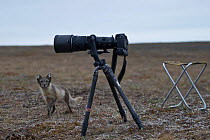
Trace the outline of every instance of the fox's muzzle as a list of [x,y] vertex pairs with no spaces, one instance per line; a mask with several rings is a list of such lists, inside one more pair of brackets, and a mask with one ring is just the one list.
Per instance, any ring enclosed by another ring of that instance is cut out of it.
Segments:
[[49,84],[47,83],[42,83],[41,82],[40,87],[45,88],[49,87]]

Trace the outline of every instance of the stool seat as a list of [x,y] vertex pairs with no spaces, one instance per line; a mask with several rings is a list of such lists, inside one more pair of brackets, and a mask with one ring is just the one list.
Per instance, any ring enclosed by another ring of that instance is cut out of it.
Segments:
[[165,64],[174,65],[180,66],[181,65],[187,65],[191,63],[191,65],[200,64],[207,64],[207,62],[203,61],[194,61],[189,63],[185,63],[178,61],[164,61]]
[[[194,88],[198,95],[200,99],[203,103],[204,107],[202,108],[197,108],[201,110],[204,109],[206,109],[206,104],[200,93],[197,88],[195,84],[196,84],[198,80],[201,76],[207,66],[207,62],[203,61],[194,61],[187,63],[183,63],[179,61],[166,61],[164,62],[163,63],[163,67],[165,70],[171,81],[173,85],[173,86],[168,93],[161,106],[163,107],[165,103],[174,89],[176,89],[178,93],[182,100],[181,101],[179,104],[172,106],[170,106],[170,108],[175,107],[177,107],[184,103],[185,105],[188,109],[192,109],[186,102],[186,100],[185,100],[188,96],[192,89],[193,88]],[[186,92],[185,96],[183,96],[179,89],[177,85],[181,78],[185,73],[191,84],[192,84],[188,91]],[[170,65],[180,66],[182,68],[182,72],[181,73],[176,81],[176,83],[173,79],[166,66],[167,64]],[[191,65],[196,65],[199,64],[203,65],[203,66],[200,72],[194,81],[191,78],[187,70]]]

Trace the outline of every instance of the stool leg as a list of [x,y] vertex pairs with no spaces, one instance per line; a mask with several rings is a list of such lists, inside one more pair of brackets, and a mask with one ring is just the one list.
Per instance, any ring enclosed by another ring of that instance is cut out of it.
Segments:
[[[165,65],[165,63],[163,63],[163,66],[170,79],[174,85],[170,90],[167,95],[165,99],[161,105],[162,108],[163,106],[167,100],[174,89],[175,87],[176,89],[178,92],[178,93],[180,96],[182,100],[186,106],[187,108],[191,109],[186,102],[180,91],[177,86],[178,83],[188,67],[191,65],[189,64],[187,65],[178,78],[176,82],[174,82],[174,80],[172,78]],[[169,106],[172,107],[178,107],[176,105],[174,106]]]
[[[186,99],[193,87],[192,85],[190,88],[191,89],[189,89],[184,97],[184,99]],[[178,104],[171,107],[177,107],[183,104],[183,100]],[[195,81],[194,80],[195,84],[199,78],[197,77]],[[182,64],[181,66],[184,71],[185,68]],[[187,73],[187,70],[186,71]]]
[[[204,64],[204,67],[202,68],[200,72],[196,78],[193,83],[196,84],[199,79],[206,68],[207,64]],[[184,98],[185,100],[187,98],[193,87],[192,85],[189,90],[187,92]],[[182,100],[180,103],[176,105],[177,107],[180,106],[183,102]],[[182,68],[184,69],[183,65]],[[187,71],[186,72],[187,74]],[[203,99],[203,101],[204,101],[204,100]],[[204,104],[205,104],[205,103],[204,102]]]
[[[174,84],[174,82],[171,76],[166,67],[165,63],[163,63],[163,68],[164,68],[166,72],[173,84]],[[166,97],[162,103],[161,106],[162,108],[163,106],[169,97],[172,91],[171,89],[166,96]]]
[[[186,94],[184,98],[184,99],[187,98],[187,97],[192,89],[194,86],[194,88],[198,94],[200,99],[201,99],[202,103],[203,101],[204,107],[202,108],[198,108],[201,110],[206,109],[206,104],[200,93],[195,85],[198,80],[201,76],[205,69],[207,65],[205,64],[201,71],[194,82],[193,81],[187,71],[185,71],[186,74],[192,85]],[[184,66],[182,66],[183,70],[185,69]],[[184,101],[179,102],[181,103]]]

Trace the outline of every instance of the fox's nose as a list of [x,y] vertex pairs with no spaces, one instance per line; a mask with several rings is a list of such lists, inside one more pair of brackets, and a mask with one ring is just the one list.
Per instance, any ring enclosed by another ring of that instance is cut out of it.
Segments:
[[39,85],[42,87],[46,87],[46,84],[41,83],[43,84]]

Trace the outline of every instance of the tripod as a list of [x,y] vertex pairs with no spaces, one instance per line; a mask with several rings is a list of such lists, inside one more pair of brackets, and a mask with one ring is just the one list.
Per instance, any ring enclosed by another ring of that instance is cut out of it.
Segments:
[[113,51],[112,64],[112,69],[107,63],[106,65],[105,59],[99,59],[98,54],[99,53],[107,53],[107,50],[100,52],[96,50],[95,37],[93,36],[91,36],[91,49],[90,53],[92,57],[93,57],[95,61],[94,66],[96,67],[94,71],[93,76],[91,88],[86,109],[84,121],[82,127],[81,136],[86,136],[86,132],[88,127],[88,122],[91,110],[93,99],[95,91],[96,83],[97,83],[98,75],[99,70],[102,70],[106,77],[112,92],[122,118],[124,121],[125,123],[127,120],[126,115],[124,110],[120,102],[117,92],[118,91],[120,95],[125,103],[131,114],[139,129],[143,129],[143,127],[140,120],[138,116],[134,110],[132,106],[128,100],[122,89],[120,85],[120,81],[121,81],[124,75],[126,66],[126,60],[124,56],[124,62],[123,67],[117,79],[114,73],[116,67],[117,55],[115,50]]

